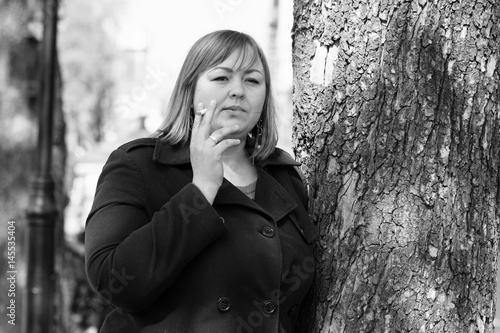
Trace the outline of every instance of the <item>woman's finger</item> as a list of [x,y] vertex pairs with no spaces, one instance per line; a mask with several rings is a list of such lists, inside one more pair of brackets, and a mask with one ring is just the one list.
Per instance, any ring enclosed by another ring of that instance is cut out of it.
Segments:
[[195,135],[198,131],[198,130],[201,120],[203,117],[207,109],[205,108],[203,103],[198,103],[198,104],[195,109],[195,113],[194,118],[192,129],[192,135]]
[[202,138],[208,138],[210,131],[211,124],[216,107],[216,101],[212,100],[209,104],[200,122],[199,129],[200,135],[202,135]]
[[222,155],[228,148],[239,145],[241,141],[239,140],[241,139],[224,139],[215,146],[213,147],[214,149],[214,153],[218,156],[222,156]]
[[238,125],[234,125],[230,127],[224,127],[217,130],[211,133],[208,137],[209,139],[213,140],[216,144],[222,141],[227,139],[231,134],[235,133],[239,130],[239,126]]

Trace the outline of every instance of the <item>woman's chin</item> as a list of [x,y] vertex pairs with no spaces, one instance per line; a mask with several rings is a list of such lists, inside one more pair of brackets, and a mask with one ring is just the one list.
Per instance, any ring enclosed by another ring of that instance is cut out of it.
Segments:
[[230,135],[238,138],[245,137],[246,137],[250,131],[250,130],[247,123],[242,121],[238,119],[229,119],[222,122],[212,123],[211,132],[213,132],[218,129],[232,127],[236,125],[239,126],[240,129],[232,134]]

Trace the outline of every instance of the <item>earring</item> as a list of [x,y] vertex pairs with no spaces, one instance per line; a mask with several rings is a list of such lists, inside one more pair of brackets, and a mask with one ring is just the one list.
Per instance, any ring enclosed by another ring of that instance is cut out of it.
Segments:
[[257,128],[257,132],[255,144],[255,149],[260,149],[262,145],[262,138],[263,126],[263,122],[260,118],[256,126]]
[[256,150],[260,149],[262,146],[262,141],[263,123],[262,119],[259,119],[259,120],[254,128],[251,133],[251,137],[253,142],[254,142],[254,151],[252,155],[252,164],[255,165],[255,156]]
[[192,131],[193,124],[194,122],[194,118],[193,113],[194,115],[194,109],[191,109],[191,111],[189,117],[189,130]]

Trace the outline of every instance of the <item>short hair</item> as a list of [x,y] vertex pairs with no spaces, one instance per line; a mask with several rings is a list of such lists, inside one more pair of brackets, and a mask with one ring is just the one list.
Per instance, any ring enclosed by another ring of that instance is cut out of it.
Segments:
[[[220,30],[208,34],[200,38],[191,48],[186,57],[175,84],[167,109],[167,113],[163,122],[154,135],[174,145],[181,143],[186,144],[190,140],[193,117],[193,102],[196,85],[200,74],[208,69],[216,66],[224,61],[236,51],[240,52],[241,65],[245,64],[246,58],[253,54],[250,65],[260,60],[264,69],[266,89],[265,99],[260,119],[261,125],[261,136],[258,148],[253,151],[252,157],[259,160],[263,160],[273,153],[278,140],[278,133],[276,121],[276,106],[272,91],[269,66],[265,56],[261,48],[253,38],[247,34],[230,30]],[[247,143],[255,144],[258,131],[257,126],[250,132],[251,138]]]

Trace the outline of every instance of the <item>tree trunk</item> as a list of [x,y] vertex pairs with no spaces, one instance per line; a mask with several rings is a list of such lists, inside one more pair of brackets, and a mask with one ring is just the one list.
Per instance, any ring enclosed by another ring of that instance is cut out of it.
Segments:
[[320,265],[315,282],[311,307],[302,322],[312,332],[493,332],[499,241],[500,173],[500,98],[498,60],[500,52],[500,2],[484,0],[457,1],[451,0],[359,0],[353,1],[295,0],[293,37],[294,99],[294,148],[309,182],[310,212],[321,233],[318,244]]

